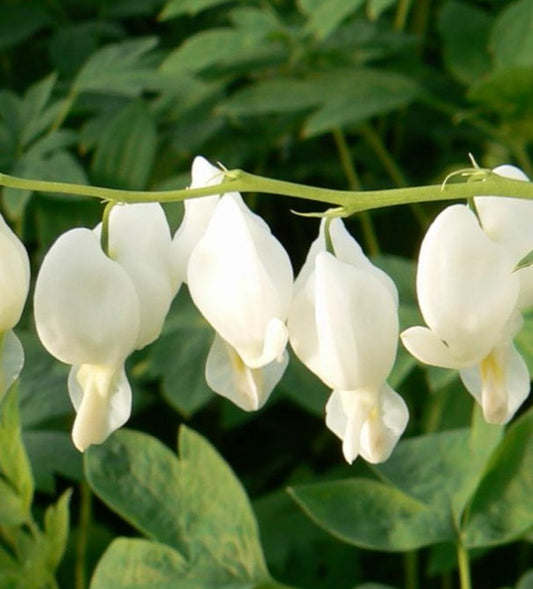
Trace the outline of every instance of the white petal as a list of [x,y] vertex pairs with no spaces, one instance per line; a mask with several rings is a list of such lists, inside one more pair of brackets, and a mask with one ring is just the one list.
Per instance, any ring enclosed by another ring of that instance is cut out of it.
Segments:
[[[357,268],[367,271],[380,281],[389,291],[398,306],[398,291],[392,279],[384,272],[379,268],[372,264],[369,259],[365,256],[360,246],[347,230],[341,218],[335,218],[330,221],[330,235],[334,250],[335,257],[340,260]],[[321,252],[326,251],[325,228],[326,220],[322,219],[320,226],[319,236],[311,245],[304,264],[295,282],[295,290],[299,290],[307,280],[314,268],[316,256]]]
[[214,329],[246,359],[258,358],[263,355],[265,333],[270,322],[274,317],[283,322],[287,316],[292,294],[292,270],[288,256],[283,247],[271,233],[266,224],[246,207],[238,195],[226,194],[221,199],[205,233],[191,255],[188,270],[188,282],[191,295],[195,304]]
[[460,371],[460,375],[464,385],[482,407],[484,416],[489,423],[502,424],[507,423],[528,396],[530,389],[530,377],[525,362],[512,343],[509,342],[496,348],[478,365],[472,368]]
[[[486,196],[475,197],[475,204],[484,230],[490,238],[507,248],[512,255],[516,264],[533,249],[533,235],[531,229],[533,225],[533,202],[526,199]],[[518,275],[521,284],[519,300],[519,307],[523,308],[533,305],[533,266],[519,270]],[[517,180],[528,181],[528,177],[516,167],[507,165],[496,168],[492,171],[502,176]]]
[[[219,195],[184,200],[184,216],[181,224],[173,238],[171,249],[171,256],[175,280],[182,282],[187,282],[187,265],[192,251],[205,232],[209,222],[220,199]],[[192,178],[190,188],[198,188],[217,185],[223,181],[224,175],[221,169],[212,165],[204,157],[198,156],[193,161],[191,173]]]
[[30,271],[28,255],[23,245],[0,215],[0,332],[4,332],[14,327],[19,320],[28,294],[30,275]]
[[395,360],[398,338],[398,319],[396,305],[388,290],[371,274],[342,262],[327,252],[321,252],[316,259],[315,294],[315,320],[317,328],[318,355],[320,359],[320,378],[332,388],[347,390],[364,389],[377,389],[388,376]]
[[[171,270],[170,255],[171,238],[169,226],[163,209],[159,203],[144,203],[140,204],[118,205],[112,209],[109,221],[109,256],[120,264],[128,273],[136,289],[140,305],[140,327],[135,347],[139,349],[155,340],[159,335],[173,298],[179,288],[179,284],[174,284]],[[100,226],[94,232],[99,236]]]
[[401,333],[401,339],[404,346],[412,355],[420,361],[426,364],[445,368],[458,369],[471,366],[482,359],[477,353],[475,356],[456,356],[453,349],[449,347],[432,331],[426,327],[416,326],[408,329]]
[[89,445],[103,443],[111,433],[123,425],[128,419],[131,413],[131,389],[124,371],[124,366],[99,366],[85,364],[73,366],[69,374],[68,387],[72,402],[77,412],[72,432],[73,443],[82,453]]
[[514,311],[518,296],[519,284],[517,276],[513,274],[514,262],[511,256],[500,246],[488,238],[480,227],[474,214],[465,205],[453,205],[439,214],[424,237],[420,253],[417,277],[417,289],[420,308],[427,324],[450,348],[456,357],[485,356],[500,339],[502,330]]
[[1,345],[1,357],[0,361],[1,369],[0,395],[0,399],[19,376],[24,364],[24,351],[21,342],[11,329],[3,334]]
[[382,462],[388,459],[407,425],[409,416],[408,410],[403,398],[394,391],[388,384],[384,383],[381,388],[378,396],[376,405],[367,418],[361,430],[360,447],[360,455],[368,462],[373,464]]
[[124,269],[116,262],[105,256],[94,233],[87,229],[77,228],[62,235],[55,243],[45,257],[36,281],[34,307],[35,321],[40,339],[49,352],[63,362],[71,364],[121,364],[134,348],[139,328],[139,302],[133,283]]
[[351,464],[359,456],[361,432],[364,423],[372,409],[375,403],[374,394],[363,391],[349,391],[333,390],[326,405],[326,426],[338,437],[342,440],[342,444],[343,454],[347,462]]
[[281,378],[288,364],[288,355],[285,351],[279,361],[275,360],[260,368],[253,369],[246,365],[235,350],[217,334],[208,355],[206,366],[206,380],[212,390],[230,400],[237,406],[246,411],[253,411],[262,407],[272,391]]
[[[387,274],[370,262],[363,252],[360,246],[347,230],[343,222],[339,217],[330,221],[330,233],[336,258],[359,269],[367,271],[380,281],[389,292],[395,301],[398,306],[398,292],[396,286],[392,280]],[[324,232],[325,222],[321,226],[321,232]]]

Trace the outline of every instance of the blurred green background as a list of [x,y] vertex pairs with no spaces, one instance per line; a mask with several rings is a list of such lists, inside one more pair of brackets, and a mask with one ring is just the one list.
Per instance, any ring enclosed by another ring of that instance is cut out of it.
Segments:
[[[531,147],[533,136],[533,0],[457,0],[1,0],[0,5],[0,171],[27,178],[66,181],[137,190],[180,188],[189,184],[191,160],[200,153],[214,163],[280,179],[338,189],[375,189],[440,183],[450,171],[470,166],[469,153],[485,168],[511,162],[532,174]],[[455,557],[444,544],[406,555],[374,552],[343,543],[313,525],[284,490],[289,486],[338,478],[378,475],[360,460],[351,468],[343,463],[339,442],[323,425],[327,388],[293,360],[268,405],[257,414],[246,414],[209,392],[203,378],[203,365],[213,334],[181,288],[159,341],[131,357],[128,366],[135,398],[133,415],[128,425],[174,447],[178,425],[184,423],[204,435],[225,456],[253,500],[269,569],[282,582],[312,589],[380,588],[377,583],[409,588],[455,588]],[[81,589],[112,537],[136,533],[87,490],[80,457],[69,440],[73,414],[66,390],[66,369],[47,355],[36,338],[30,304],[18,329],[28,357],[20,382],[20,409],[24,441],[36,480],[36,510],[73,485],[70,543],[57,577],[60,587]],[[346,221],[368,255],[394,278],[400,291],[402,328],[419,322],[414,285],[416,256],[422,235],[440,206],[423,204],[380,210]],[[405,397],[412,414],[406,437],[469,426],[473,404],[454,373],[420,367],[401,349],[390,383]],[[45,252],[60,233],[74,226],[94,226],[101,217],[102,203],[80,197],[2,189],[1,211],[30,250],[34,277]],[[250,194],[245,201],[267,221],[289,252],[297,273],[319,222],[291,214],[324,210],[322,205],[278,196]],[[512,587],[533,562],[528,536],[504,548],[476,553],[474,576],[479,589]],[[518,342],[533,368],[533,328],[528,320]],[[181,204],[165,205],[173,230],[180,224]]]

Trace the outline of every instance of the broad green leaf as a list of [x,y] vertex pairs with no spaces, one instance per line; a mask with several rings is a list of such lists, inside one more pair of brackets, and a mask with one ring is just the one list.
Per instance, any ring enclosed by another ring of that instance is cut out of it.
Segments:
[[102,17],[116,18],[124,18],[136,16],[148,16],[159,10],[164,1],[165,0],[144,0],[141,2],[133,2],[130,0],[105,0],[101,5]]
[[489,33],[492,20],[488,13],[478,7],[455,0],[450,0],[444,4],[440,12],[438,27],[443,43],[443,55],[446,66],[451,73],[464,84],[468,86],[485,74],[491,69],[491,60],[487,48]]
[[320,39],[324,39],[330,35],[341,24],[343,20],[362,6],[365,0],[323,0],[314,9],[310,14],[310,18],[307,24],[306,28],[308,32],[315,35]]
[[148,54],[154,49],[158,42],[156,38],[150,37],[125,41],[121,43],[107,45],[90,56],[78,73],[73,83],[72,92],[78,93],[87,91],[136,97],[147,87],[151,87],[156,84],[158,77],[157,72],[147,59]]
[[261,38],[246,31],[227,28],[204,30],[190,37],[175,50],[171,52],[161,65],[161,72],[175,76],[180,76],[198,72],[214,66],[225,65],[235,65],[236,62],[250,60],[257,52],[261,54],[269,49],[261,45]]
[[533,480],[530,474],[533,468],[533,411],[530,410],[509,427],[504,438],[490,463],[488,471],[479,486],[469,508],[467,520],[464,531],[464,540],[469,547],[483,547],[510,542],[533,527],[533,506],[530,499],[533,494]]
[[103,132],[97,144],[92,166],[92,174],[95,184],[124,189],[135,190],[142,190],[147,187],[154,161],[156,150],[157,134],[154,120],[144,103],[140,101],[136,101],[120,111]]
[[455,527],[460,525],[461,518],[466,505],[478,486],[490,457],[502,437],[502,427],[486,424],[476,409],[471,429],[441,432],[404,440],[397,447],[388,461],[375,467],[376,471],[396,488],[432,507],[436,515]]
[[529,0],[518,0],[508,5],[501,13],[496,20],[492,30],[489,47],[494,57],[497,66],[503,68],[515,66],[524,67],[533,67],[533,37],[531,33],[533,28],[533,3]]
[[451,530],[443,526],[429,506],[392,487],[376,481],[362,478],[305,485],[290,489],[290,493],[303,510],[319,525],[337,538],[360,547],[386,551],[404,551],[451,539]]
[[243,116],[277,113],[296,112],[309,109],[318,106],[324,102],[324,96],[317,92],[315,83],[306,80],[288,79],[269,79],[257,83],[238,91],[220,105],[218,109],[222,114]]
[[212,398],[213,394],[206,383],[204,365],[215,334],[212,329],[195,308],[186,289],[182,288],[171,308],[162,334],[150,348],[147,368],[149,376],[160,379],[164,397],[183,415],[188,417],[196,412]]
[[72,492],[69,488],[62,495],[56,504],[48,507],[45,512],[44,519],[44,530],[46,538],[46,558],[49,569],[52,573],[56,570],[63,557],[66,548],[69,530],[69,503]]
[[234,1],[232,0],[167,0],[167,1],[159,17],[160,20],[166,20],[187,14],[185,15],[193,16],[205,10]]
[[420,91],[418,85],[412,80],[400,74],[386,71],[365,69],[345,72],[340,71],[322,76],[317,83],[323,88],[327,88],[327,94],[326,101],[320,109],[309,117],[304,127],[304,134],[308,137],[314,136],[328,132],[337,127],[343,127],[365,121],[375,116],[397,109],[410,103],[418,96]]
[[[0,505],[2,512],[0,519],[4,518],[3,523],[10,525],[19,524],[30,519],[30,512],[33,495],[33,481],[29,461],[22,441],[18,405],[18,388],[15,383],[7,393],[0,405],[0,447],[2,451],[0,455]],[[7,522],[6,518],[13,520]]]
[[228,466],[208,443],[197,434],[182,426],[179,437],[180,460],[156,439],[144,434],[123,430],[116,433],[103,445],[90,447],[85,456],[86,476],[96,494],[114,510],[147,536],[174,548],[206,578],[217,580],[266,580],[268,575],[259,542],[257,524],[245,492]]
[[[96,568],[90,584],[90,589],[179,589],[183,587],[189,587],[189,581],[181,581],[186,574],[189,567],[186,561],[178,552],[166,545],[142,539],[134,539],[120,538],[113,541],[99,562]],[[197,581],[196,587],[208,587]]]
[[455,541],[465,508],[485,472],[487,463],[501,436],[501,427],[487,425],[475,414],[472,430],[456,430],[417,437],[400,442],[387,462],[374,467],[384,482],[360,478],[298,487],[292,491],[296,500],[310,517],[328,532],[345,541],[359,546],[378,550],[403,551],[438,543]]

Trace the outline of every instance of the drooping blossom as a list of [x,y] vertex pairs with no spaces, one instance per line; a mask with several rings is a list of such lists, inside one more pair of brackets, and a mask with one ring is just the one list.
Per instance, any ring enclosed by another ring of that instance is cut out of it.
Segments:
[[49,352],[61,361],[71,365],[68,381],[69,394],[77,413],[72,432],[73,442],[81,452],[90,445],[101,443],[115,430],[126,422],[131,412],[131,390],[124,368],[125,359],[135,350],[154,340],[160,331],[175,290],[170,271],[170,230],[159,204],[120,205],[112,211],[109,221],[109,256],[101,248],[99,227],[93,231],[83,228],[72,229],[58,238],[44,258],[36,283],[34,309],[37,331],[42,342]]
[[318,239],[313,243],[304,265],[295,283],[295,294],[288,321],[291,345],[299,359],[327,385],[333,389],[326,407],[326,424],[342,441],[343,454],[350,464],[359,454],[373,464],[387,459],[405,428],[408,420],[408,411],[403,399],[386,383],[396,356],[399,327],[397,305],[398,297],[396,288],[391,279],[368,260],[355,240],[349,235],[340,219],[333,219],[329,228],[333,252],[326,251],[325,226],[323,221]]
[[526,365],[513,344],[513,339],[523,323],[518,307],[520,280],[514,271],[515,259],[504,247],[489,238],[482,228],[473,212],[463,205],[455,205],[447,208],[438,215],[426,233],[420,251],[417,275],[417,292],[420,309],[428,327],[412,327],[401,333],[402,341],[411,354],[426,364],[459,370],[461,378],[467,389],[481,405],[486,420],[492,423],[505,424],[513,415],[529,393],[529,377]]
[[288,360],[286,349],[288,337],[286,321],[292,294],[293,275],[289,257],[281,244],[272,234],[266,223],[248,209],[238,193],[227,193],[220,198],[204,232],[191,253],[187,273],[187,282],[194,303],[216,332],[215,340],[210,350],[206,365],[206,380],[213,390],[247,411],[256,410],[264,404],[285,370]]

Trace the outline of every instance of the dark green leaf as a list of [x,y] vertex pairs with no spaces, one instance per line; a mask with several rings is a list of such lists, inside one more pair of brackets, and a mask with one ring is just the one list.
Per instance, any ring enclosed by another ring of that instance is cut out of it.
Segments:
[[146,189],[155,157],[157,136],[155,123],[144,102],[137,101],[120,111],[104,130],[97,144],[92,167],[92,171],[95,184],[124,189],[135,190],[141,190]]
[[29,461],[22,442],[18,406],[18,388],[15,383],[7,393],[0,405],[0,447],[4,449],[0,453],[0,521],[7,525],[16,525],[29,521],[31,516],[30,512],[33,495],[33,481]]
[[[184,558],[176,551],[166,545],[141,539],[133,539],[119,538],[112,543],[98,564],[91,582],[90,589],[178,589],[187,585],[183,585],[181,580],[185,576],[189,567]],[[197,587],[205,586],[198,582]]]
[[44,518],[44,529],[46,537],[46,558],[49,569],[52,573],[56,570],[63,557],[66,548],[69,531],[69,506],[71,494],[72,494],[70,489],[64,492],[56,504],[49,506],[46,510]]
[[30,37],[39,30],[51,24],[52,20],[50,16],[43,7],[20,3],[22,4],[6,5],[2,5],[2,17],[0,20],[0,49],[3,50],[8,47],[15,45]]
[[531,501],[533,490],[533,480],[530,475],[533,468],[533,412],[531,410],[510,426],[503,441],[498,448],[490,464],[486,475],[480,483],[469,509],[464,535],[465,542],[471,547],[481,547],[510,542],[533,526],[533,507]]
[[103,445],[89,447],[85,461],[87,477],[93,489],[108,505],[145,534],[176,549],[204,578],[221,579],[259,580],[268,578],[258,537],[257,525],[247,497],[239,482],[226,464],[211,446],[197,434],[182,426],[179,438],[180,460],[157,440],[146,435],[125,430],[118,431]]
[[476,80],[488,72],[491,68],[491,60],[487,50],[487,45],[490,27],[492,23],[491,17],[481,8],[454,0],[449,0],[441,9],[438,27],[443,41],[443,51],[445,63],[449,71],[459,80],[469,87]]
[[491,35],[490,46],[497,66],[505,68],[514,66],[533,67],[533,37],[531,33],[533,28],[533,3],[529,0],[518,0],[508,5],[500,14],[494,24]]

